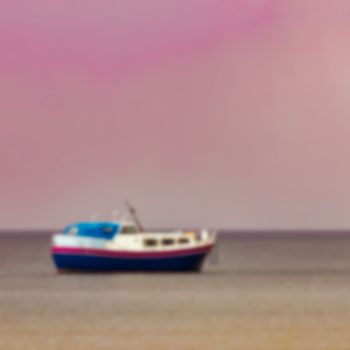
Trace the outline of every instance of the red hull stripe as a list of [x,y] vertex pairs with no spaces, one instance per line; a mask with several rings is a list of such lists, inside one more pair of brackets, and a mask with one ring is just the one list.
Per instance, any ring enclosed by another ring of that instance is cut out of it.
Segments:
[[54,254],[64,254],[89,255],[105,257],[120,258],[159,258],[178,257],[190,255],[194,255],[208,253],[211,249],[213,245],[208,245],[197,248],[176,250],[169,251],[155,252],[134,252],[118,251],[114,251],[103,249],[74,248],[68,247],[62,247],[56,246],[51,248],[51,252]]

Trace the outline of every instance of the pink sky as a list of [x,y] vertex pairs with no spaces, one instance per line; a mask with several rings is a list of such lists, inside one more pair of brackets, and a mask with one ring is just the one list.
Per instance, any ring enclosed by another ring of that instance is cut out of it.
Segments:
[[350,44],[349,3],[344,0],[333,1],[209,0],[47,1],[24,2],[12,0],[0,4],[0,104],[1,108],[0,153],[2,164],[0,187],[0,228],[37,228],[60,227],[73,220],[87,219],[94,210],[107,216],[127,198],[134,202],[147,226],[204,226],[234,228],[350,228],[350,163],[348,158],[350,117]]

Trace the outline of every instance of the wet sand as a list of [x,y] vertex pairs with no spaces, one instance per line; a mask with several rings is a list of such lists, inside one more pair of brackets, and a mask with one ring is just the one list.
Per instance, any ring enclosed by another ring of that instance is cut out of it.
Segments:
[[307,237],[290,234],[283,236],[264,234],[246,237],[242,235],[221,236],[219,264],[215,265],[206,264],[202,274],[57,274],[52,265],[49,253],[49,236],[44,234],[0,234],[0,349],[38,350],[43,349],[261,349],[333,350],[350,348],[350,235],[328,234]]

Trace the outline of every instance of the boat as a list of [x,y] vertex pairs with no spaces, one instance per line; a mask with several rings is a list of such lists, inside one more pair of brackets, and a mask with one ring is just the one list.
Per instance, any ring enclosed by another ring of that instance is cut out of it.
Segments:
[[73,223],[66,226],[63,231],[53,235],[51,249],[53,261],[58,271],[177,271],[188,272],[193,271],[200,272],[205,259],[214,247],[216,239],[216,232],[204,229],[199,231],[189,230],[180,230],[160,232],[156,231],[145,231],[138,218],[134,208],[127,204],[127,208],[133,220],[93,221]]

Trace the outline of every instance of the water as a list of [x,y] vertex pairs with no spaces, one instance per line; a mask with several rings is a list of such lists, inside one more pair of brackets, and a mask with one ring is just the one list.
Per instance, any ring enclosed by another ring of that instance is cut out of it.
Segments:
[[207,261],[202,274],[56,274],[49,255],[50,236],[46,234],[12,233],[0,234],[0,349],[70,349],[74,348],[95,349],[315,349],[350,349],[350,233],[315,233],[301,233],[240,233],[221,235],[218,265],[211,265]]

